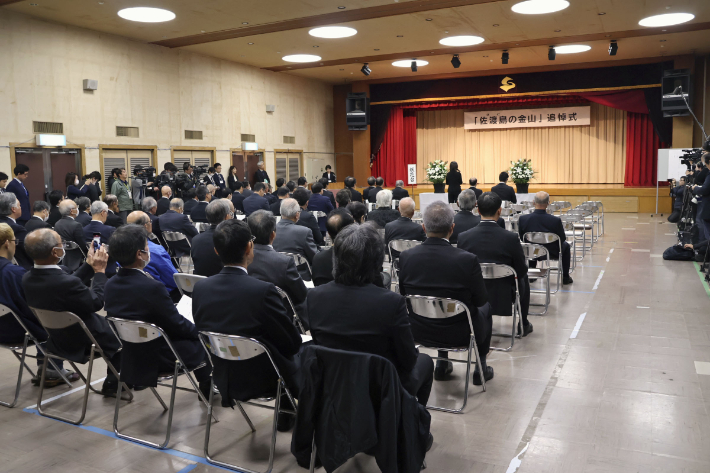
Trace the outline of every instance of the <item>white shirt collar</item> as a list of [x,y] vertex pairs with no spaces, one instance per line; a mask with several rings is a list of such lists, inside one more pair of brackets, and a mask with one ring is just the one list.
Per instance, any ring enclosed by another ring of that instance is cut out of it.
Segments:
[[56,265],[42,265],[34,264],[34,268],[39,269],[59,269],[61,270],[60,266]]
[[7,218],[8,218],[14,222],[15,224],[16,222],[17,221],[13,218],[8,216]]
[[32,218],[37,218],[43,221],[45,220],[41,217],[34,215],[32,215]]
[[236,268],[240,269],[246,273],[247,275],[248,273],[247,269],[242,266],[236,265],[225,265],[225,267]]
[[18,182],[22,185],[24,186],[24,185],[21,180],[20,180],[16,177],[13,179]]

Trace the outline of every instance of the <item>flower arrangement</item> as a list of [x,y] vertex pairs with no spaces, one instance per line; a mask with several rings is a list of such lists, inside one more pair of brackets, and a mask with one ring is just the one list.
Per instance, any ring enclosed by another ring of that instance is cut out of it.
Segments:
[[517,161],[511,161],[510,175],[512,180],[516,184],[525,184],[534,178],[535,172],[532,167],[531,160],[527,159],[520,159]]
[[426,171],[426,180],[434,184],[441,184],[445,182],[447,173],[447,162],[440,160],[436,160],[427,164]]

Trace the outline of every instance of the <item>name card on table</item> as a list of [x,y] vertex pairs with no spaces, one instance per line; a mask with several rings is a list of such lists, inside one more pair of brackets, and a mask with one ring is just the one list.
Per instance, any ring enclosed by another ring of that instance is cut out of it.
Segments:
[[590,126],[590,106],[508,110],[464,112],[464,129],[482,130],[516,128],[549,127],[572,126]]

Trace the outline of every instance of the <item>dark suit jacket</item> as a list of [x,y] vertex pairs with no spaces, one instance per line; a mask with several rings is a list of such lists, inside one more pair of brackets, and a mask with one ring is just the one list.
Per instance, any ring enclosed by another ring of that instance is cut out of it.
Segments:
[[329,190],[325,189],[324,188],[322,196],[328,197],[328,198],[330,201],[333,208],[334,210],[336,207],[336,203],[334,195],[334,193]]
[[79,212],[78,216],[74,219],[82,225],[82,227],[86,226],[87,224],[91,222],[92,218],[91,215],[85,212]]
[[363,199],[364,199],[363,202],[368,202],[369,200],[369,193],[370,191],[375,189],[375,186],[371,186],[364,188],[364,189],[362,193]]
[[384,229],[387,224],[395,221],[400,217],[400,213],[396,210],[389,208],[377,208],[367,214],[367,221],[376,223],[379,228]]
[[223,265],[219,257],[214,250],[213,236],[216,225],[210,225],[210,228],[194,237],[192,241],[191,254],[194,267],[194,274],[210,277],[222,271]]
[[22,215],[17,219],[22,221],[23,224],[29,220],[32,215],[31,206],[29,198],[29,193],[22,183],[13,178],[8,183],[6,187],[6,192],[11,192],[15,194],[22,208]]
[[475,194],[477,200],[481,195],[483,192],[482,190],[477,188],[478,187],[469,187],[469,190],[472,190]]
[[379,191],[383,190],[382,188],[378,186],[379,187],[370,188],[368,193],[367,194],[367,198],[368,202],[372,203],[376,203],[376,196]]
[[8,224],[13,231],[16,240],[16,247],[15,258],[18,264],[27,270],[28,270],[33,266],[33,262],[25,252],[24,244],[24,240],[28,232],[22,224],[15,222],[10,218],[5,216],[0,216],[0,222]]
[[242,194],[245,198],[253,194],[253,191],[250,189],[248,189],[242,188]]
[[277,200],[277,201],[270,205],[270,209],[275,216],[280,216],[280,210],[282,199]]
[[331,182],[335,182],[336,181],[336,177],[335,173],[331,172],[324,172],[322,176],[322,178],[326,178],[327,179]]
[[160,242],[163,242],[163,240],[159,222],[159,217],[156,215],[149,213],[147,213],[147,214],[151,221],[153,234],[156,235]]
[[386,252],[390,251],[387,248],[390,241],[398,239],[405,240],[417,240],[422,242],[426,240],[426,235],[421,224],[414,223],[410,218],[400,216],[397,220],[390,222],[385,225],[385,240]]
[[[169,210],[159,217],[159,224],[161,232],[170,231],[183,233],[191,243],[193,238],[199,233],[194,225],[189,221],[188,217],[173,210]],[[179,257],[190,253],[190,245],[183,240],[176,242],[169,242],[168,245],[174,254],[171,256]]]
[[38,217],[33,216],[24,226],[27,232],[28,233],[34,230],[44,228],[52,228],[50,224]]
[[[561,243],[566,242],[566,237],[563,225],[560,218],[553,215],[547,214],[545,210],[535,210],[533,213],[519,216],[519,232],[521,240],[527,232],[543,232],[554,233],[559,236]],[[551,258],[559,258],[559,244],[555,242],[544,245],[548,250]]]
[[[457,244],[459,235],[464,232],[476,227],[481,221],[480,215],[475,215],[470,211],[461,211],[455,214],[454,221],[455,225],[450,241],[451,244]],[[505,229],[505,221],[501,218],[496,222],[501,228]]]
[[312,268],[312,280],[315,287],[320,286],[328,283],[334,280],[333,274],[333,248],[331,247],[318,253],[313,257]]
[[513,187],[509,186],[504,183],[500,183],[491,188],[491,192],[495,193],[503,200],[509,201],[513,203],[517,203],[517,199]]
[[406,189],[399,187],[395,187],[397,188],[393,189],[392,194],[394,200],[400,200],[410,196]]
[[311,229],[315,243],[320,246],[324,245],[324,238],[321,232],[317,221],[313,214],[306,210],[301,210],[300,218],[296,224]]
[[351,201],[356,202],[363,202],[363,194],[362,194],[354,188],[346,188],[350,191],[351,195]]
[[[255,338],[266,345],[290,388],[297,393],[299,384],[296,375],[298,366],[294,359],[301,345],[301,337],[288,314],[274,285],[251,277],[240,268],[226,267],[218,274],[196,283],[193,292],[193,316],[198,330]],[[215,382],[224,400],[233,399],[241,401],[276,392],[277,378],[266,353],[245,361],[229,362],[213,356]],[[239,300],[239,310],[234,310],[234,300]]]
[[190,217],[193,222],[207,222],[206,212],[206,208],[210,202],[202,201],[200,202],[196,202],[192,208],[190,213]]
[[263,197],[256,193],[253,193],[244,199],[243,204],[244,212],[247,216],[254,212],[258,210],[270,210],[269,203],[267,199]]
[[88,197],[92,203],[95,201],[99,200],[101,195],[102,195],[102,191],[99,187],[98,183],[96,184],[90,184],[86,193],[86,197]]
[[[194,368],[205,360],[206,354],[198,339],[197,329],[194,324],[179,314],[163,283],[149,277],[139,270],[122,268],[116,275],[106,283],[105,308],[108,316],[151,323],[161,328],[168,336],[188,368]],[[172,372],[174,368],[175,358],[163,337],[150,342],[137,344],[124,342],[121,360],[121,376],[123,381],[141,386],[156,386],[159,372]]]
[[[320,211],[325,213],[326,215],[334,209],[335,205],[331,203],[330,199],[327,196],[319,194],[313,194],[310,199],[307,207],[309,211]],[[322,217],[318,219],[318,226],[321,232],[326,232],[326,223],[327,217]]]
[[[698,213],[698,217],[703,220],[710,220],[710,179],[705,179],[702,186],[695,188],[693,192],[697,196],[703,197],[699,204],[698,203],[700,209]],[[708,169],[707,167],[702,170]]]
[[159,216],[163,214],[169,210],[170,204],[170,199],[169,199],[165,197],[161,197],[161,198],[157,200],[157,206],[156,215]]
[[244,201],[246,197],[243,193],[242,193],[235,191],[234,190],[232,197],[232,202],[236,210],[241,211],[239,212],[244,212],[243,200]]
[[257,182],[264,182],[268,180],[269,184],[270,183],[272,182],[268,174],[265,170],[257,170],[254,174],[254,181]]
[[113,212],[109,209],[106,221],[106,225],[113,226],[111,227],[117,228],[123,225],[124,223],[121,217],[117,215]]
[[188,200],[184,202],[183,213],[183,214],[187,215],[191,215],[191,213],[196,206],[198,205],[198,201],[194,199],[188,199]]
[[72,241],[81,246],[85,245],[83,231],[84,227],[74,219],[70,217],[63,217],[55,224],[55,230],[64,241]]
[[48,223],[53,227],[61,218],[62,217],[57,207],[52,207],[50,210],[49,216],[47,222]]
[[[46,340],[47,335],[44,329],[29,308],[26,301],[22,281],[25,272],[23,268],[15,265],[5,258],[0,257],[0,303],[8,307],[23,320],[24,324],[33,335],[42,341]],[[0,342],[9,344],[22,343],[25,332],[12,314],[0,317]]]

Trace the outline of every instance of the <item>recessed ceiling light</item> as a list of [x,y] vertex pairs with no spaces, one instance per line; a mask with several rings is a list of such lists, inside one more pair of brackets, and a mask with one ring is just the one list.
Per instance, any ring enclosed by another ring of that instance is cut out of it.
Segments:
[[605,36],[605,37],[609,37],[612,36],[608,34],[606,35]]
[[598,12],[598,15],[601,16],[606,15],[606,12]]
[[206,31],[205,30],[201,30],[201,33],[205,33]]
[[404,36],[402,35],[397,35],[398,38],[402,38]]
[[411,67],[412,62],[416,62],[417,67],[428,65],[428,61],[416,59],[416,60],[407,59],[405,60],[401,60],[393,62],[392,65],[396,67]]
[[426,21],[432,21],[432,18],[426,18]]
[[658,27],[675,25],[687,22],[693,20],[695,15],[688,13],[671,13],[658,15],[645,18],[639,21],[639,25],[649,27]]
[[563,46],[558,46],[554,47],[556,54],[570,54],[579,53],[591,50],[591,46],[585,45],[567,45]]
[[555,32],[560,32],[563,30],[558,29],[556,30],[553,31]]
[[133,7],[120,10],[118,13],[119,16],[127,20],[139,22],[153,23],[162,22],[173,20],[176,16],[174,13],[168,10],[158,8],[142,7]]
[[455,36],[444,38],[439,41],[440,44],[448,46],[469,46],[482,43],[484,40],[484,38],[478,36],[466,35],[461,36]]
[[314,48],[318,48],[320,46],[316,45],[313,45]]
[[357,32],[357,30],[353,28],[340,26],[325,26],[325,27],[312,28],[309,32],[310,35],[315,37],[331,39],[338,38],[342,38],[354,36]]
[[282,59],[287,62],[305,63],[312,62],[316,62],[322,59],[320,56],[307,54],[295,54],[293,55],[288,55],[283,57]]
[[254,43],[253,42],[249,42],[248,45],[254,45]]
[[375,48],[374,51],[379,51],[380,49],[379,48]]
[[347,8],[344,6],[337,6],[339,7],[337,8],[342,10]]
[[501,25],[497,24],[494,24],[491,26],[495,27],[499,27]]
[[246,22],[242,22],[242,25],[247,25],[250,23]]
[[565,9],[569,6],[569,1],[563,0],[528,0],[516,4],[512,6],[512,11],[523,14],[544,14],[556,12]]
[[35,6],[35,7],[39,5],[35,3],[30,3],[30,6]]

